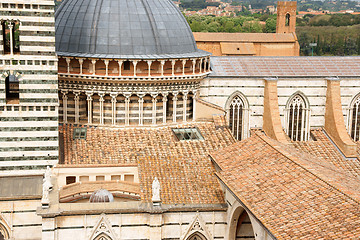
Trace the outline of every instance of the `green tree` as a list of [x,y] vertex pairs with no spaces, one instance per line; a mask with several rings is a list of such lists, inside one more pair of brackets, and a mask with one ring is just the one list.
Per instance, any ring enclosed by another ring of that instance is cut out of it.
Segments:
[[201,22],[195,21],[191,23],[190,26],[191,30],[194,32],[200,32],[204,29],[202,29],[202,25],[199,23]]
[[276,31],[277,20],[272,18],[268,18],[266,21],[265,28],[265,32],[270,33],[275,33]]

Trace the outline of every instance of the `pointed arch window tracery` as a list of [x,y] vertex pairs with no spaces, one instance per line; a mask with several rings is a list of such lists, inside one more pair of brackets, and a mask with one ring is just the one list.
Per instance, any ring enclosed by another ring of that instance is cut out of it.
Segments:
[[243,138],[242,134],[243,122],[243,110],[244,106],[243,102],[239,96],[235,96],[231,102],[230,105],[230,116],[229,125],[232,132],[234,136],[237,140],[241,140]]
[[310,130],[309,123],[310,109],[307,108],[307,104],[304,98],[300,94],[296,94],[291,98],[286,107],[285,112],[286,120],[285,131],[292,141],[307,141],[309,137],[309,128]]
[[349,109],[348,116],[348,131],[350,135],[354,141],[359,141],[360,139],[360,94],[358,94],[354,99],[351,104]]
[[203,235],[199,233],[196,233],[192,235],[186,240],[207,240]]
[[226,104],[227,114],[227,118],[229,125],[230,130],[235,138],[238,140],[242,140],[248,137],[249,123],[249,115],[250,113],[248,103],[244,95],[241,93],[237,91],[230,96]]
[[93,240],[112,240],[112,238],[110,238],[107,234],[103,233],[99,235]]

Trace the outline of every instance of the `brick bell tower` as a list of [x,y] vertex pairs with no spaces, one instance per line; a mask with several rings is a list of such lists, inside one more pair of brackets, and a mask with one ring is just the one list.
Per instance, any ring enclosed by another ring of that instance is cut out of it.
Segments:
[[51,166],[57,163],[58,159],[58,93],[57,60],[55,52],[55,32],[54,1],[48,0],[2,0],[0,4],[0,123],[0,176],[29,175],[42,175],[47,166]]
[[279,1],[277,7],[277,20],[276,33],[293,33],[295,32],[296,22],[296,16],[297,2],[295,1]]

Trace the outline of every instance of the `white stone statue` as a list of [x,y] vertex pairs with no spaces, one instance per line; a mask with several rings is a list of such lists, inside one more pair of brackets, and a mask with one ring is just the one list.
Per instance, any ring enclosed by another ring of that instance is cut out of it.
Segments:
[[43,190],[42,203],[44,204],[48,204],[49,202],[49,193],[52,189],[53,185],[51,183],[51,170],[49,166],[48,165],[44,175],[43,182]]
[[154,180],[153,179],[152,188],[152,202],[161,202],[160,197],[160,183],[157,178],[156,176]]

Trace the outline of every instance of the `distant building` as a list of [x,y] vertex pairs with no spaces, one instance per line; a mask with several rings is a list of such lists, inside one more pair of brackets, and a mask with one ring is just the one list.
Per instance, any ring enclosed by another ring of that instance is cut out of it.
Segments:
[[212,53],[213,56],[299,56],[299,45],[295,33],[213,33],[193,32],[198,48]]
[[295,32],[296,10],[296,2],[279,2],[278,8],[277,33],[213,33],[193,32],[198,48],[212,53],[215,56],[299,56],[300,49],[297,37]]

